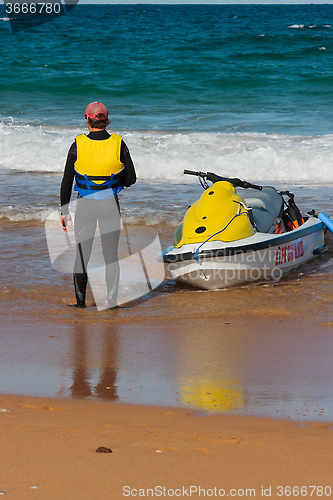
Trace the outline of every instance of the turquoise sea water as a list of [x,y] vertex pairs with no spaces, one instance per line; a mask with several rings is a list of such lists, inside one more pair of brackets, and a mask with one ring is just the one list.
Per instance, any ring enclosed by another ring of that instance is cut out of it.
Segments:
[[332,123],[333,5],[80,5],[67,15],[39,27],[13,34],[2,7],[0,30],[2,42],[0,68],[1,116],[4,120],[10,116],[19,124],[82,125],[82,110],[89,101],[98,100],[107,103],[117,128],[153,130],[205,131],[282,133],[308,135],[326,134],[332,132]]

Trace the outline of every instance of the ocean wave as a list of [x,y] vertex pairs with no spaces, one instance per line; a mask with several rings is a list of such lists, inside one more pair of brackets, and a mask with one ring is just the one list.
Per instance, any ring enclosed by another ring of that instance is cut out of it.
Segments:
[[[191,132],[187,133],[147,131],[120,132],[130,150],[137,172],[138,178],[148,181],[168,180],[176,182],[183,181],[183,169],[213,171],[220,175],[241,177],[254,181],[271,180],[269,181],[325,184],[333,182],[333,135],[313,136],[299,136],[257,133]],[[75,129],[34,127],[28,126],[0,126],[0,146],[2,153],[0,163],[0,171],[6,172],[55,173],[62,174],[68,150],[74,138],[83,130]]]
[[[185,212],[185,208],[183,207],[179,214],[176,210],[171,216],[159,209],[157,205],[140,212],[131,213],[135,211],[130,209],[128,214],[122,214],[122,223],[132,226],[146,226],[159,228],[163,224],[168,227],[175,228],[179,225],[180,219],[180,215]],[[14,209],[11,207],[0,207],[0,219],[3,223],[7,221],[14,222],[37,222],[44,223],[46,220],[58,223],[60,224],[60,209],[53,208],[41,210],[33,210],[27,207],[19,209]]]
[[314,137],[288,136],[272,134],[250,134],[196,133],[182,134],[135,133],[127,135],[126,139],[135,160],[139,177],[148,180],[158,180],[183,181],[183,169],[199,171],[213,171],[220,175],[229,176],[236,176],[255,181],[267,180],[281,182],[296,182],[308,184],[315,183],[333,183],[333,135]]
[[300,29],[304,28],[304,24],[299,25],[295,24],[293,25],[288,26],[289,29]]
[[[6,207],[0,207],[0,219],[6,219],[12,222],[18,222],[33,221],[44,222],[48,218],[54,213],[54,208],[39,210],[35,210],[27,207],[23,208],[15,208],[11,206]],[[52,220],[59,220],[59,218],[55,218]],[[60,211],[59,216],[60,218]]]
[[328,24],[319,25],[313,24],[307,25],[301,24],[295,24],[293,25],[288,26],[288,29],[302,29],[304,28],[315,29],[319,30],[323,28],[329,28],[332,26]]
[[32,172],[60,172],[63,167],[66,157],[68,149],[75,136],[79,134],[80,130],[71,130],[59,128],[52,129],[40,126],[5,124],[0,124],[0,144],[1,150],[0,169],[5,169]]

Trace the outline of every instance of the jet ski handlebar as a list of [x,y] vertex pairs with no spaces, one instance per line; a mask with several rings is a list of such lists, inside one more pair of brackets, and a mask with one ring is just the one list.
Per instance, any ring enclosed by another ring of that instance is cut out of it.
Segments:
[[262,190],[262,186],[252,184],[246,181],[243,181],[237,178],[232,178],[222,177],[210,172],[204,173],[206,172],[199,172],[188,170],[184,170],[184,174],[190,175],[194,175],[200,177],[201,177],[210,181],[213,183],[220,181],[224,181],[229,182],[235,187],[241,187],[246,189],[250,188],[258,190]]

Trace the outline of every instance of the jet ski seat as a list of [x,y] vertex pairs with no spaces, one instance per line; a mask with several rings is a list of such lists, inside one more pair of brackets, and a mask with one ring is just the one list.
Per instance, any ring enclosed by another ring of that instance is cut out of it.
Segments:
[[246,194],[243,198],[247,206],[252,209],[253,217],[256,225],[257,231],[266,233],[270,229],[276,218],[282,216],[283,208],[283,197],[272,187],[264,187],[261,191],[250,189],[246,190]]

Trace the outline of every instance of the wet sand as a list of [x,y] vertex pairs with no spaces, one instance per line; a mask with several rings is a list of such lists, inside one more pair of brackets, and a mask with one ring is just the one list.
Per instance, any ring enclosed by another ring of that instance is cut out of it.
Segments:
[[277,284],[267,284],[214,292],[196,291],[167,282],[149,296],[116,311],[97,311],[90,292],[86,311],[68,307],[73,299],[71,278],[57,275],[67,293],[61,296],[45,289],[32,290],[23,303],[18,292],[2,293],[1,310],[0,393],[67,398],[88,398],[126,403],[160,405],[187,408],[201,412],[261,416],[299,421],[333,421],[333,370],[331,361],[333,350],[333,324],[331,276],[323,269],[307,269],[307,273],[290,275]]
[[[1,395],[0,400],[1,408],[11,409],[11,413],[0,413],[1,439],[2,444],[0,489],[10,498],[24,500],[28,498],[85,500],[92,499],[120,499],[127,496],[150,497],[154,496],[192,498],[232,496],[236,498],[269,496],[274,499],[290,497],[288,487],[294,488],[295,495],[302,490],[303,496],[315,498],[331,496],[333,428],[331,423],[314,423],[303,425],[281,420],[219,415],[202,418],[193,411],[152,406],[137,406],[100,402],[44,399]],[[111,449],[113,453],[96,453],[99,446]],[[281,496],[281,487],[285,488],[285,495]]]

